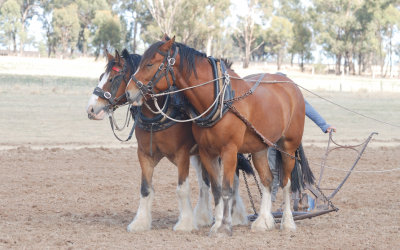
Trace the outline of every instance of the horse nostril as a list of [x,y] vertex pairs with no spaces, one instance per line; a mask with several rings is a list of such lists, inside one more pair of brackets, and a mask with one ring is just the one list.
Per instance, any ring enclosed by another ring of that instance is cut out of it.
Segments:
[[129,92],[126,92],[126,96],[127,100],[130,100],[130,96]]

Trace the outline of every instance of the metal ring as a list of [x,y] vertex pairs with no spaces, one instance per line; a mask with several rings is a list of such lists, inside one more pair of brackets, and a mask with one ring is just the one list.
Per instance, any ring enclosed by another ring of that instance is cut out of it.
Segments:
[[110,92],[104,92],[104,96],[106,99],[110,99],[111,97],[111,96]]
[[158,69],[160,70],[160,71],[164,69],[164,63],[161,63]]
[[176,61],[175,58],[168,58],[168,64],[172,66],[174,65]]

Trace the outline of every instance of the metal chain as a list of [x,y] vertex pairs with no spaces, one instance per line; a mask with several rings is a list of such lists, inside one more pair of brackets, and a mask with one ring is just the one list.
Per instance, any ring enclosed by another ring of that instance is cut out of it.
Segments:
[[263,143],[274,148],[280,152],[288,156],[293,159],[298,159],[297,157],[281,149],[274,143],[273,143],[262,135],[245,117],[241,115],[239,111],[232,105],[229,105],[230,110],[240,119],[244,122],[246,126],[252,130],[261,140]]
[[[258,215],[255,207],[252,195],[250,191],[250,190],[247,179],[246,174],[244,170],[242,170],[244,180],[248,194],[251,205],[255,215]],[[253,175],[255,176],[254,173]]]

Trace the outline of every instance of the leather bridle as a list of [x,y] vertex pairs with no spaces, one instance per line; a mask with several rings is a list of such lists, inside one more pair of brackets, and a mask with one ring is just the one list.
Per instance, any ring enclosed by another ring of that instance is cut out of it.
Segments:
[[[140,91],[143,97],[149,94],[155,94],[154,89],[157,83],[164,77],[166,78],[168,89],[175,85],[175,75],[173,69],[176,59],[178,52],[178,48],[174,45],[166,52],[159,50],[156,52],[164,56],[164,58],[162,62],[159,66],[157,71],[150,81],[146,84],[144,84],[140,81],[132,74],[131,78],[135,83],[137,87]],[[172,80],[172,84],[169,75],[170,73]],[[172,49],[174,51],[172,54]]]
[[117,92],[123,80],[127,83],[128,82],[125,76],[127,69],[126,65],[128,64],[126,63],[125,62],[123,69],[120,69],[116,67],[112,67],[112,70],[117,72],[120,73],[116,75],[110,80],[111,84],[110,92],[106,91],[99,87],[96,87],[93,92],[93,94],[109,102],[109,104],[104,107],[105,110],[110,109],[114,109],[118,102],[126,96],[125,92],[120,96],[117,98],[115,98]]

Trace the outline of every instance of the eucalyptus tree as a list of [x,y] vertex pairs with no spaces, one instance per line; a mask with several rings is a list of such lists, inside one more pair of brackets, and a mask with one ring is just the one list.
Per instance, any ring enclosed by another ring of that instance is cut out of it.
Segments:
[[314,29],[318,32],[317,37],[317,41],[323,48],[328,55],[334,57],[336,61],[336,66],[335,70],[336,74],[341,74],[341,62],[343,58],[345,60],[344,67],[345,72],[352,71],[354,74],[354,60],[356,47],[354,45],[357,38],[357,34],[360,29],[359,23],[356,17],[356,13],[362,5],[363,1],[361,0],[313,0],[315,9],[313,13],[315,18]]
[[96,59],[100,54],[100,53],[106,49],[111,49],[111,48],[121,50],[121,25],[120,20],[118,16],[113,14],[110,10],[100,10],[96,12],[95,17],[93,21],[92,33],[93,37],[92,45],[95,50]]
[[160,38],[161,34],[165,33],[171,36],[175,35],[179,41],[188,45],[204,51],[208,54],[215,53],[219,55],[225,50],[220,46],[215,45],[213,50],[213,44],[216,44],[224,34],[224,21],[229,15],[230,0],[187,0],[183,1],[161,0],[147,0],[146,5],[156,22],[149,23],[146,30],[142,36],[146,42],[150,42]]
[[289,47],[291,47],[291,43],[293,39],[292,24],[289,20],[283,17],[273,16],[271,22],[270,26],[267,30],[265,36],[265,40],[266,44],[265,48],[268,52],[276,57],[277,70],[281,70],[281,65],[285,56],[287,53]]
[[150,12],[146,5],[146,0],[138,0],[134,1],[130,0],[121,0],[117,3],[117,7],[120,15],[124,18],[127,23],[128,31],[125,37],[125,43],[132,53],[137,53],[138,48],[139,36],[142,32],[146,30],[147,26],[152,22],[152,17]]
[[277,15],[287,18],[292,24],[292,30],[293,34],[291,43],[290,47],[288,51],[291,55],[291,63],[293,63],[294,54],[299,57],[299,62],[301,71],[304,71],[304,63],[312,59],[312,34],[310,18],[308,8],[304,5],[304,1],[298,0],[279,0],[280,7],[277,12]]
[[54,33],[54,37],[58,43],[60,48],[62,57],[67,56],[67,50],[69,49],[71,54],[72,54],[76,46],[79,34],[79,20],[77,11],[78,7],[76,4],[72,3],[64,7],[54,9],[52,16],[52,22],[51,22],[53,29]]
[[93,23],[95,17],[96,11],[101,10],[111,10],[111,6],[109,4],[106,0],[74,0],[78,6],[78,10],[77,11],[79,20],[80,28],[77,44],[78,49],[81,51],[83,55],[86,55],[88,51],[88,45],[90,37],[90,30],[94,24]]
[[17,47],[16,45],[17,37],[19,41],[19,48],[20,54],[23,54],[25,44],[27,35],[26,30],[29,24],[29,22],[37,13],[38,6],[39,2],[36,0],[7,0],[2,3],[1,8],[1,14],[0,21],[4,30],[3,32],[7,34],[6,37],[11,38],[13,45],[13,49],[15,52]]
[[272,11],[272,0],[246,0],[246,8],[241,11],[237,16],[238,21],[234,35],[235,39],[237,42],[243,53],[243,67],[247,68],[249,65],[251,54],[261,46],[263,45],[263,41],[258,44],[255,43],[257,37],[255,33],[255,29],[257,25],[256,21],[259,20],[263,21],[267,21]]
[[17,36],[21,31],[23,26],[21,22],[20,13],[20,7],[16,0],[8,0],[4,2],[0,9],[0,30],[0,35],[3,36],[3,40],[5,44],[11,51],[11,45],[14,52],[14,54],[17,50]]
[[[395,33],[399,31],[400,23],[400,13],[398,4],[395,6],[396,1],[382,0],[377,0],[376,2],[374,14],[375,33],[378,41],[378,52],[377,56],[380,67],[381,75],[385,77],[389,70],[389,75],[392,76],[393,66],[393,56],[395,44],[393,43],[395,42],[394,37]],[[386,63],[386,69],[384,68]]]

